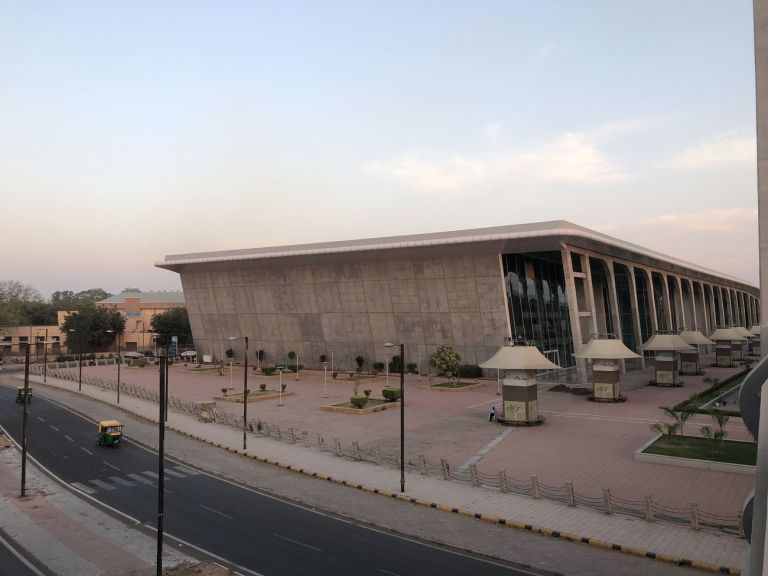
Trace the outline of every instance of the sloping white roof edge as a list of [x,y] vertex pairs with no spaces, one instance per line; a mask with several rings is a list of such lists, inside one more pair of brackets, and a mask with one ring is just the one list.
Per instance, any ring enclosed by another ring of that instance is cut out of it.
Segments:
[[758,288],[747,281],[628,242],[564,221],[547,222],[440,233],[347,241],[307,244],[261,249],[223,251],[193,254],[167,255],[164,260],[155,263],[155,267],[166,268],[184,265],[229,262],[327,254],[334,254],[454,245],[485,242],[506,241],[563,236],[575,237],[601,243],[673,265],[754,288]]

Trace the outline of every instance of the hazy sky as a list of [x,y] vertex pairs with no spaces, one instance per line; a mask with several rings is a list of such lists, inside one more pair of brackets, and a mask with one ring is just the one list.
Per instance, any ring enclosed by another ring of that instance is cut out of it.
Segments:
[[563,219],[758,283],[754,65],[751,0],[625,0],[377,1],[39,2],[0,0],[0,279],[30,283],[47,296],[54,290],[101,287],[113,293],[128,285],[146,289],[180,289],[178,275],[152,266],[167,254],[384,236]]

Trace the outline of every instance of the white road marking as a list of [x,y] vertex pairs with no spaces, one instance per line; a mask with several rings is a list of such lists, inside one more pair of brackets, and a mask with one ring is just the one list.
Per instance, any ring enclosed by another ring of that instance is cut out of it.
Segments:
[[103,481],[99,479],[93,479],[88,481],[90,482],[90,483],[96,486],[105,490],[116,490],[116,487]]
[[116,483],[126,487],[130,487],[135,486],[135,484],[120,477],[116,476],[110,476],[108,479]]
[[322,552],[322,549],[309,545],[279,534],[273,533],[272,535],[276,537],[284,540],[307,548],[318,552]]
[[69,436],[65,434],[66,435],[64,435],[67,440],[71,442],[74,442],[74,439]]
[[46,421],[42,418],[38,416],[37,415],[37,419],[41,422],[45,422]]
[[86,448],[81,446],[81,449],[87,453],[87,454],[92,455],[94,454]]
[[60,430],[56,427],[52,425],[49,425],[51,429],[52,429],[57,432]]
[[151,481],[144,477],[139,474],[135,474],[133,473],[131,474],[127,474],[127,476],[143,484],[151,486],[155,486],[155,484]]
[[37,576],[43,576],[45,575],[41,572],[17,551],[10,543],[0,536],[0,545],[4,546],[4,547],[29,569],[31,572]]
[[74,482],[70,484],[77,489],[90,495],[96,493],[96,490],[93,489],[81,483],[77,482]]
[[115,466],[108,462],[102,460],[102,463],[118,472],[122,470],[116,466]]
[[159,479],[159,475],[156,473],[152,471],[144,471],[143,474],[155,480],[157,480]]
[[231,516],[219,511],[201,504],[199,506],[204,509],[208,511],[216,514],[231,520],[235,519]]
[[470,465],[475,464],[491,450],[510,434],[513,429],[512,427],[506,429],[477,452],[467,461],[459,466],[457,470],[466,470]]
[[179,471],[187,475],[194,476],[200,475],[201,473],[183,466],[175,466],[174,468]]
[[165,468],[164,473],[173,477],[181,478],[185,478],[187,476],[186,475],[175,471],[171,469]]
[[500,401],[500,400],[497,396],[496,398],[486,401],[472,405],[465,407],[468,409],[477,408],[475,407],[486,406],[484,405],[495,403]]
[[377,569],[379,570],[377,571],[390,576],[400,576],[397,573],[382,569]]

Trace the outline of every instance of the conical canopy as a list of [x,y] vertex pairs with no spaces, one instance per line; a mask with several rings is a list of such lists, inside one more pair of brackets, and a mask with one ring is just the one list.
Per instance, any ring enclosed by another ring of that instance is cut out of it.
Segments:
[[700,331],[696,330],[683,330],[679,335],[685,342],[691,345],[710,345],[715,343],[713,341],[705,337]]
[[730,328],[719,328],[710,335],[710,339],[716,341],[741,341],[746,339],[742,335]]
[[753,334],[748,330],[744,327],[740,326],[737,326],[732,328],[736,333],[741,335],[742,336],[747,339],[753,338]]
[[621,359],[639,358],[640,356],[626,347],[620,339],[597,339],[593,338],[576,353],[573,356],[577,358],[616,360]]
[[753,325],[750,329],[751,334],[754,336],[760,336],[760,326],[758,325]]
[[511,370],[533,370],[556,369],[561,368],[547,359],[535,346],[517,345],[515,346],[503,346],[489,359],[479,365],[481,368]]
[[676,334],[654,334],[651,338],[642,345],[640,349],[647,351],[693,350],[694,350],[694,347],[685,342],[681,337]]

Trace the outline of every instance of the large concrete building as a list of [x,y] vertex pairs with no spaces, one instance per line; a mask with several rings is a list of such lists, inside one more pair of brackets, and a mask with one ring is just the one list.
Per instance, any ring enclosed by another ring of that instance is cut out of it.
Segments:
[[373,239],[168,256],[156,266],[179,272],[198,353],[223,357],[226,348],[238,349],[227,337],[249,336],[251,355],[263,348],[267,362],[275,362],[295,350],[303,365],[318,366],[320,354],[334,355],[336,367],[352,368],[354,356],[363,355],[368,365],[392,355],[385,341],[406,344],[406,362],[420,362],[425,369],[427,357],[441,344],[453,344],[468,364],[478,364],[492,355],[508,336],[534,341],[547,357],[564,367],[575,367],[574,350],[594,334],[615,333],[634,351],[657,330],[698,329],[707,334],[720,325],[751,326],[759,321],[759,289],[743,281],[564,221],[555,221],[471,230]]

